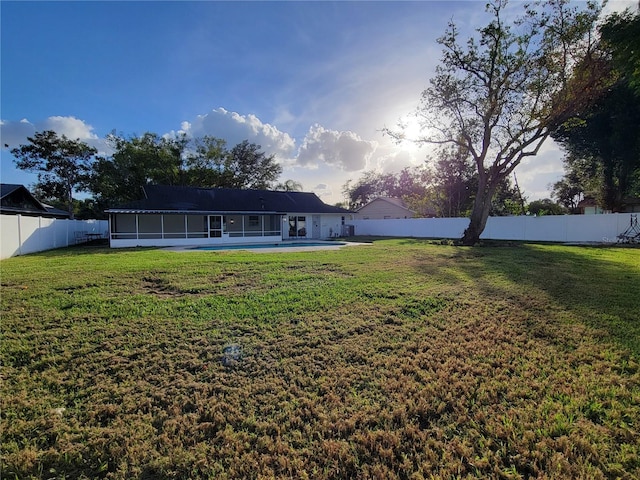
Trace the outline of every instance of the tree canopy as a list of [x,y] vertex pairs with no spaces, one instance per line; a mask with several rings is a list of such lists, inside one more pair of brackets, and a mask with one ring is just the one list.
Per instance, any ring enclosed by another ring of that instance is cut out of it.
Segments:
[[172,138],[162,137],[154,133],[146,133],[141,136],[126,137],[112,133],[107,139],[113,151],[111,156],[98,159],[95,163],[89,184],[89,189],[105,207],[141,198],[143,187],[148,184],[179,185],[208,188],[214,187],[267,189],[272,187],[282,171],[282,167],[275,161],[275,157],[267,155],[260,150],[260,146],[245,140],[228,150],[225,140],[209,136],[191,139],[183,135]]
[[[593,35],[600,8],[594,3],[574,7],[566,0],[552,0],[524,6],[524,14],[508,23],[507,1],[495,0],[486,5],[492,20],[484,27],[479,29],[476,37],[461,41],[457,26],[451,22],[445,33],[438,41],[443,47],[442,59],[428,88],[424,91],[416,113],[424,130],[420,142],[463,149],[471,155],[478,177],[470,223],[463,236],[462,243],[472,245],[479,241],[491,209],[492,201],[502,181],[511,175],[524,158],[535,156],[544,142],[554,130],[598,97],[609,81],[608,75],[602,75],[603,63]],[[394,137],[401,138],[402,132],[387,131]]]
[[640,195],[640,14],[627,12],[610,16],[600,28],[602,49],[609,54],[609,68],[615,81],[594,104],[588,106],[554,132],[553,137],[565,150],[565,176],[554,185],[554,196],[566,206],[571,207],[583,196],[594,197],[605,210],[619,211],[626,196]]
[[[406,168],[398,173],[380,173],[373,171],[365,172],[356,182],[348,181],[343,187],[343,193],[347,199],[347,208],[356,209],[366,204],[377,197],[392,197],[402,199],[409,209],[413,210],[417,216],[455,217],[468,216],[472,206],[477,176],[469,159],[463,152],[452,150],[442,150],[436,160],[422,167]],[[500,184],[490,210],[491,214],[496,216],[513,214],[521,212],[519,193],[512,185],[509,179],[505,178]]]
[[397,174],[391,173],[380,173],[373,171],[364,172],[360,179],[355,182],[347,181],[343,187],[343,193],[348,200],[348,207],[352,209],[356,209],[366,204],[377,197],[389,197],[402,198],[406,200],[411,197],[415,197],[422,198],[426,193],[426,177],[427,173],[424,169],[418,168],[411,169],[407,167]]
[[92,166],[92,162],[97,150],[78,139],[72,140],[63,135],[59,136],[56,132],[49,130],[35,133],[33,137],[27,137],[28,143],[12,149],[11,153],[16,157],[16,168],[36,173],[38,179],[35,187],[39,195],[44,198],[58,200],[70,214],[71,218],[74,218],[74,191],[85,189]]
[[171,185],[180,184],[184,177],[180,146],[177,142],[163,138],[153,133],[146,133],[141,136],[133,136],[128,138],[112,133],[107,136],[107,143],[114,153],[109,157],[102,157],[97,159],[91,174],[89,185],[90,190],[104,207],[139,199],[143,194],[142,189],[148,182]]

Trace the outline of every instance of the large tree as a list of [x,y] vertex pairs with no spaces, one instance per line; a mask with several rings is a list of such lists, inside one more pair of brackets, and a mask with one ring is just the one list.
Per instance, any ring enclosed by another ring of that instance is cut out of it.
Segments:
[[582,194],[595,197],[605,210],[619,211],[625,197],[633,195],[640,187],[640,68],[640,14],[627,12],[610,16],[601,28],[601,46],[610,55],[609,60],[615,83],[592,105],[580,112],[572,121],[565,124],[553,134],[554,139],[563,146],[566,152],[565,161],[565,177],[554,186],[558,196],[572,190],[566,187],[572,186]]
[[611,60],[617,72],[620,76],[635,93],[636,95],[640,95],[640,2],[635,13],[628,9],[621,13],[614,13],[609,16],[600,28],[603,42],[605,46],[611,54]]
[[303,184],[299,182],[292,179],[288,179],[283,182],[278,183],[275,187],[275,190],[281,191],[292,192],[300,192],[304,190]]
[[126,137],[113,133],[106,137],[114,153],[110,157],[97,159],[90,182],[90,190],[95,194],[101,205],[107,207],[141,198],[143,187],[148,184],[179,185],[208,188],[218,187],[267,189],[274,185],[283,168],[275,161],[275,157],[267,155],[260,150],[261,146],[244,141],[229,150],[224,140],[209,136],[198,138],[189,138],[185,136],[178,136],[174,138],[162,137],[153,133],[146,133],[141,136]]
[[142,189],[148,182],[170,185],[180,184],[184,177],[184,172],[181,155],[181,147],[182,143],[164,138],[154,133],[146,133],[140,136],[124,137],[113,132],[107,136],[107,142],[113,152],[112,156],[96,159],[89,184],[90,190],[94,193],[100,204],[106,207],[139,199],[143,193]]
[[441,149],[435,162],[433,170],[433,199],[438,217],[456,217],[467,216],[472,204],[475,182],[474,167],[467,152],[459,148],[450,148],[448,149]]
[[220,187],[235,188],[268,189],[273,186],[282,172],[282,167],[275,160],[275,156],[266,154],[260,150],[261,146],[245,140],[232,148],[228,153],[226,157],[224,175]]
[[33,137],[27,137],[28,143],[12,149],[11,153],[16,157],[15,163],[17,168],[38,174],[38,180],[34,187],[42,197],[58,200],[74,219],[74,191],[80,191],[85,189],[92,162],[97,150],[78,139],[72,140],[63,135],[59,136],[56,132],[49,130],[41,132],[36,132]]
[[185,163],[186,185],[209,188],[268,189],[274,187],[275,183],[282,172],[282,166],[278,164],[274,155],[268,155],[261,150],[261,146],[245,140],[228,150],[225,140],[210,136],[192,139],[185,149]]
[[[507,18],[513,18],[505,0],[494,0],[486,6],[492,18],[488,25],[478,30],[478,35],[462,43],[457,26],[452,22],[438,42],[443,46],[443,56],[429,87],[424,91],[417,112],[424,134],[419,141],[443,146],[452,145],[467,151],[473,160],[479,177],[469,225],[462,238],[462,243],[468,245],[477,243],[485,227],[494,196],[502,181],[511,175],[524,158],[535,156],[544,142],[553,131],[597,97],[608,81],[596,45],[594,30],[600,10],[599,6],[590,2],[580,7],[574,7],[566,0],[551,0],[524,6],[524,14],[508,24]],[[402,134],[389,132],[397,137]]]

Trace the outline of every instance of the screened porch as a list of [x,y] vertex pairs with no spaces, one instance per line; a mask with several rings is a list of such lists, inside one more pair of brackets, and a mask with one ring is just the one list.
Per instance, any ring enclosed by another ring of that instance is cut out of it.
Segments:
[[219,215],[119,213],[115,213],[110,215],[110,235],[112,240],[197,239],[208,239],[272,237],[282,237],[282,230],[283,216],[276,214],[263,215],[255,214],[239,214]]

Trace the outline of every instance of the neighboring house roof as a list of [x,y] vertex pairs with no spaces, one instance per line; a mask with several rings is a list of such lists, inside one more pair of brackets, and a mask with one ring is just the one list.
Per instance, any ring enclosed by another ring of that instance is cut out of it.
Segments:
[[412,216],[416,213],[408,208],[403,200],[399,198],[387,197],[377,197],[355,211],[360,214],[364,210],[365,211],[370,210],[377,204],[384,203],[389,204],[403,211],[408,215]]
[[586,207],[590,207],[597,206],[598,204],[596,200],[592,197],[586,197],[578,203],[577,206],[581,208]]
[[0,184],[0,213],[7,214],[18,214],[32,216],[39,216],[59,218],[69,218],[70,214],[67,212],[42,203],[35,198],[24,185],[14,184]]
[[144,187],[145,198],[141,200],[106,210],[110,213],[234,213],[322,213],[345,214],[350,212],[342,208],[328,205],[321,201],[314,193],[222,188],[200,188],[180,186],[164,186],[152,185]]
[[[618,213],[632,213],[640,211],[640,197],[626,197],[622,199],[619,208]],[[591,197],[586,197],[578,203],[577,207],[583,211],[587,208],[595,208],[598,210],[602,211],[601,207],[595,198]]]

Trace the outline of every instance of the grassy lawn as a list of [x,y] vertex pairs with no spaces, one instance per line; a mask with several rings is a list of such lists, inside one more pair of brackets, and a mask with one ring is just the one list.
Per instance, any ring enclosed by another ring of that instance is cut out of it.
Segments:
[[5,260],[1,262],[2,478],[219,478],[514,478],[640,478],[640,249],[576,247],[526,244],[470,248],[437,245],[413,239],[377,240],[373,245],[304,253],[201,252],[179,253],[156,250],[120,250],[72,248]]

